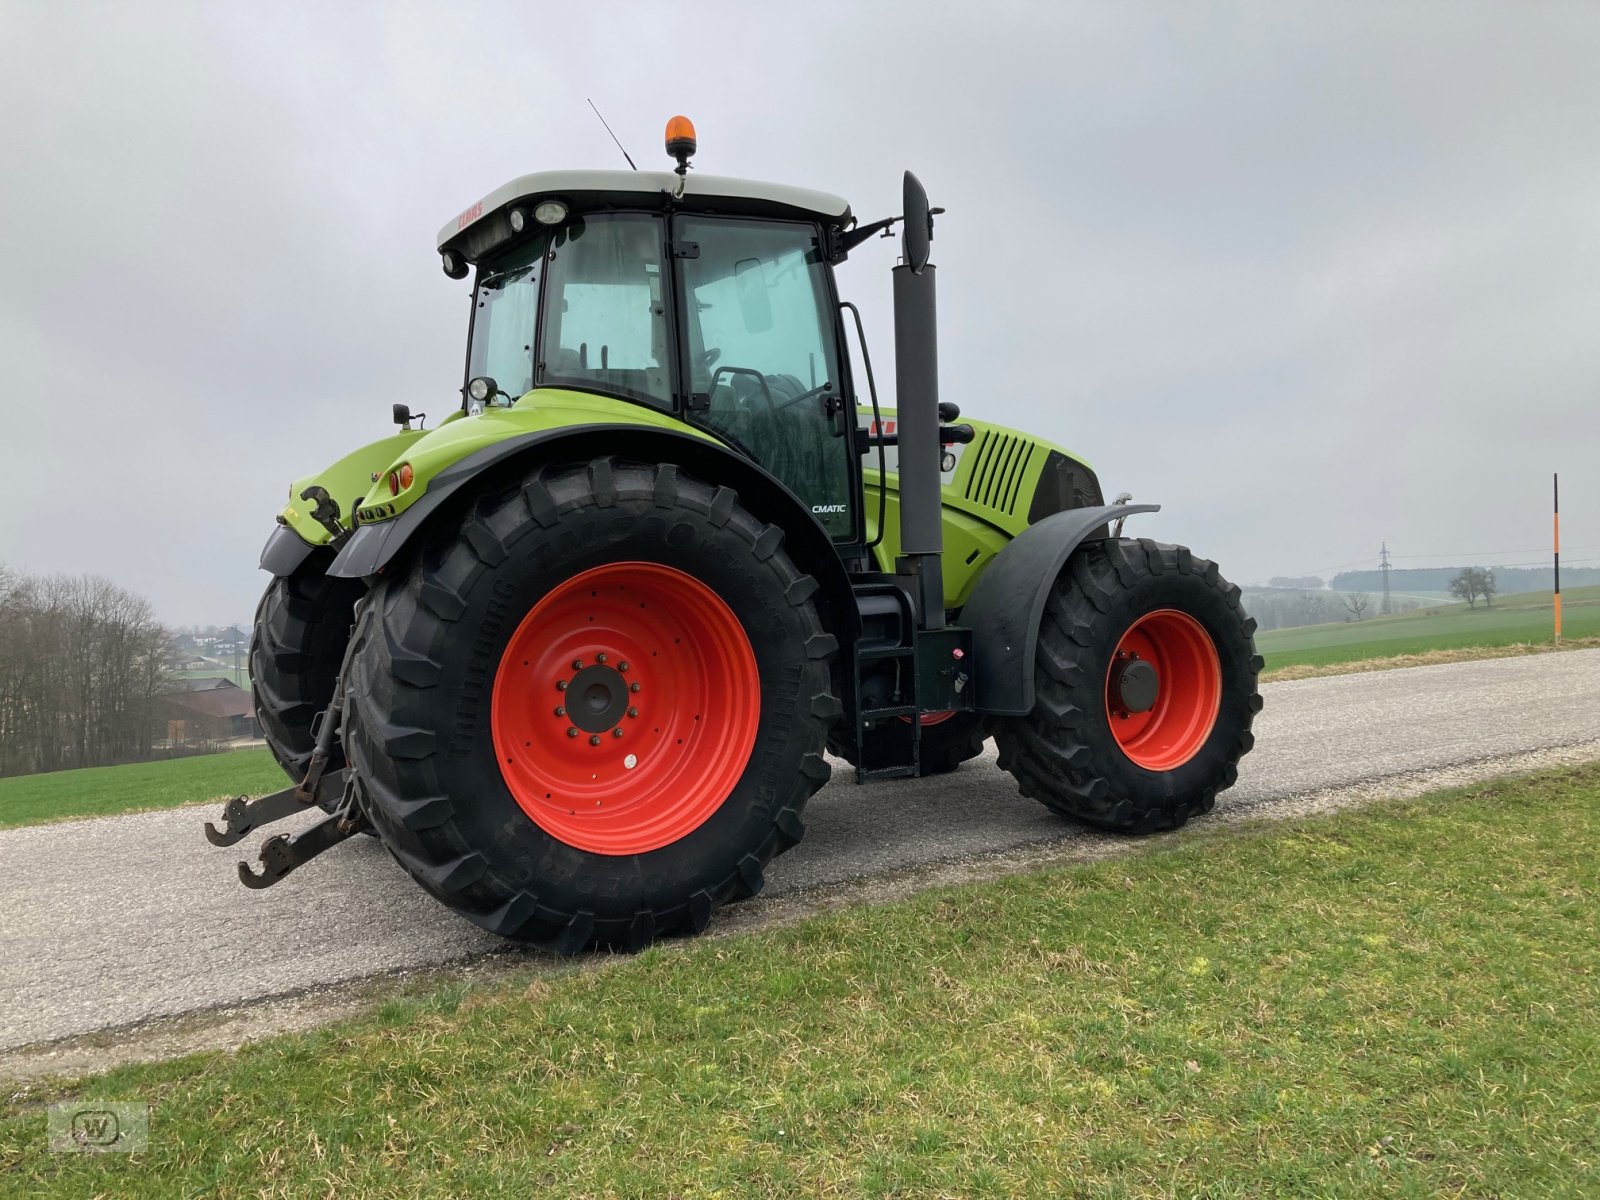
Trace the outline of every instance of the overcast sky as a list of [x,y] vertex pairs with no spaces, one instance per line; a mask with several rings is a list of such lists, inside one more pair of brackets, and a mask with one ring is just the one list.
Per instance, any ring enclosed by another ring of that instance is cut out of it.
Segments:
[[[897,212],[900,171],[911,166],[948,213],[938,224],[942,392],[968,412],[1053,438],[1093,461],[1106,489],[1166,505],[1138,531],[1192,545],[1239,582],[1373,563],[1384,539],[1401,566],[1540,561],[1548,544],[1550,472],[1561,470],[1569,561],[1600,558],[1600,3],[927,4],[189,4],[0,0],[0,472],[0,563],[37,571],[99,572],[150,597],[169,623],[242,621],[265,582],[255,560],[291,480],[388,431],[392,400],[439,415],[459,400],[468,290],[442,275],[432,240],[442,222],[511,177],[539,169],[623,164],[584,100],[593,97],[639,163],[662,166],[661,127],[677,111],[696,121],[701,170],[815,186],[847,197],[863,221]],[[841,290],[862,305],[882,376],[891,375],[890,242],[869,243],[841,270]]]

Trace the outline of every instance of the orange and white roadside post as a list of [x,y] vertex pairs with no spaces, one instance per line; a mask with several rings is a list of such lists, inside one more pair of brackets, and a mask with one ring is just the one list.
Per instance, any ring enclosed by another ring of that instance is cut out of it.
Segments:
[[1553,581],[1554,617],[1554,641],[1559,645],[1561,638],[1561,601],[1559,567],[1559,473],[1553,475],[1553,557],[1554,571]]

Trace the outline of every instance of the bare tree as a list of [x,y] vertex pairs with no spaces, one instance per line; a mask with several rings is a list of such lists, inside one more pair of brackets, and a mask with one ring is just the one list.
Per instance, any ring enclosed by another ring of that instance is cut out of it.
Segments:
[[1346,593],[1343,598],[1344,607],[1352,614],[1357,621],[1362,620],[1364,612],[1370,605],[1370,597],[1364,593]]
[[97,577],[31,577],[0,568],[0,775],[91,765],[148,757],[155,725],[155,698],[169,677],[171,654],[169,637],[156,621],[147,601]]
[[1469,568],[1472,573],[1478,594],[1484,598],[1487,607],[1492,607],[1492,600],[1497,591],[1497,585],[1494,573],[1491,569],[1479,568]]
[[1450,581],[1449,587],[1451,594],[1467,602],[1470,608],[1474,608],[1476,601],[1480,594],[1479,587],[1480,581],[1475,569],[1470,567],[1461,569],[1459,574]]

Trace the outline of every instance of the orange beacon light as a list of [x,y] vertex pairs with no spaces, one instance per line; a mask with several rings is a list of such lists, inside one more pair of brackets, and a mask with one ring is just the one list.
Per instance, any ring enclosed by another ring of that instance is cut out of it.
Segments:
[[676,115],[667,122],[665,133],[665,147],[668,154],[678,161],[677,172],[683,176],[686,172],[689,158],[696,152],[697,146],[695,129],[692,123],[686,116]]

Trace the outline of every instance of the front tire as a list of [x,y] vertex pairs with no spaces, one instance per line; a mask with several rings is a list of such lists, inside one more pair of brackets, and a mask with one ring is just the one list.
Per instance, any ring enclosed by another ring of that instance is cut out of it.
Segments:
[[567,954],[595,945],[639,949],[660,935],[703,929],[718,904],[760,891],[769,859],[800,841],[804,803],[830,775],[821,751],[841,706],[828,687],[836,640],[824,630],[813,598],[818,585],[788,558],[780,530],[751,516],[731,489],[714,487],[668,465],[644,466],[602,459],[583,465],[548,465],[478,499],[455,528],[434,539],[410,565],[376,586],[359,617],[349,666],[344,741],[361,780],[365,810],[394,856],[434,896],[489,931]]
[[1174,828],[1213,807],[1216,794],[1236,782],[1238,760],[1254,746],[1250,726],[1262,703],[1256,683],[1262,663],[1252,644],[1255,622],[1241,610],[1238,589],[1224,580],[1213,563],[1193,556],[1187,548],[1142,540],[1091,542],[1076,552],[1050,592],[1035,658],[1036,699],[1032,713],[994,723],[1000,766],[1015,777],[1022,792],[1062,814],[1110,830],[1141,832]]

